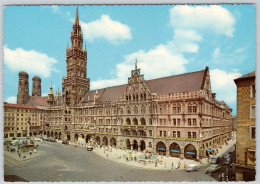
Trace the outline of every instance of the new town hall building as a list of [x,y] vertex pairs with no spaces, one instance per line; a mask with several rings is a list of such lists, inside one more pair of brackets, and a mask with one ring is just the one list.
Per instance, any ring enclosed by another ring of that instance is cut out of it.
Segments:
[[67,46],[66,53],[66,76],[62,80],[62,95],[58,92],[54,95],[51,84],[49,90],[48,97],[41,97],[41,82],[38,77],[34,77],[33,86],[33,93],[31,97],[28,91],[28,74],[24,72],[19,72],[19,88],[17,98],[17,103],[33,106],[37,108],[34,112],[40,109],[44,109],[44,128],[35,134],[41,133],[46,136],[61,139],[66,139],[71,142],[81,144],[89,142],[105,145],[109,145],[123,149],[129,149],[142,151],[149,148],[155,153],[171,156],[182,157],[193,159],[198,159],[206,156],[215,149],[221,146],[226,140],[230,139],[232,124],[232,110],[222,101],[216,101],[216,94],[211,92],[211,86],[209,68],[207,67],[203,70],[184,74],[149,80],[145,80],[136,62],[133,70],[129,72],[129,76],[127,84],[95,90],[90,90],[90,80],[87,76],[87,55],[86,44],[83,49],[83,36],[79,22],[78,13],[78,9],[71,34],[71,47]]

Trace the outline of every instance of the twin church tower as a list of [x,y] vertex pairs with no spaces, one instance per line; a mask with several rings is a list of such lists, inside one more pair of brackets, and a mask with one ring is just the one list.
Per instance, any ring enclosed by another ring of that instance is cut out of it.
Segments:
[[[73,29],[71,33],[71,48],[67,43],[66,54],[66,77],[62,77],[62,90],[63,104],[67,106],[74,106],[78,104],[89,90],[90,86],[90,80],[87,76],[87,56],[86,43],[83,51],[83,36],[80,24],[79,23],[78,8],[77,6],[75,20],[73,25]],[[30,100],[29,90],[28,75],[27,73],[23,71],[19,73],[19,79],[17,99],[17,104],[27,104]],[[33,81],[32,96],[37,96],[41,97],[41,80],[38,76],[33,77]],[[52,106],[54,103],[54,99],[52,91],[52,87],[51,85],[47,100],[48,106]]]

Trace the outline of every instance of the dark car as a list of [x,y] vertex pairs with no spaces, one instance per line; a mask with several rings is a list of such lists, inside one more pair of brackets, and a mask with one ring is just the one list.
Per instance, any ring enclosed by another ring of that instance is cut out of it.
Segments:
[[69,143],[69,142],[65,140],[61,142],[63,143],[62,144],[68,145]]
[[57,142],[56,139],[50,139],[50,142],[52,142],[56,143]]

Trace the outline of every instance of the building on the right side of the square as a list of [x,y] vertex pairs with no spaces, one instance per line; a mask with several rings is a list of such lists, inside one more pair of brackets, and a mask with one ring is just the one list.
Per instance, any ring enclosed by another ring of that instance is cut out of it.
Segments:
[[255,98],[256,91],[255,84],[255,71],[252,72],[234,80],[237,86],[237,114],[236,151],[236,181],[254,181],[256,172],[255,169],[255,163],[256,157],[255,153],[256,149],[255,130],[255,119],[256,121],[255,104],[256,103]]

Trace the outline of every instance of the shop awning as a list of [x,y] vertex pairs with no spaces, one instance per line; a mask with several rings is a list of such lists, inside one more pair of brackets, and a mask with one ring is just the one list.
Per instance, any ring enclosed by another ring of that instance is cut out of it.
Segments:
[[158,148],[159,151],[165,151],[167,149],[163,148]]
[[206,151],[212,152],[212,150],[207,148]]
[[171,150],[171,152],[179,153],[181,151],[177,150],[173,150],[175,149]]
[[194,152],[186,152],[186,154],[197,154]]
[[214,150],[216,149],[212,147],[208,147],[212,150]]

